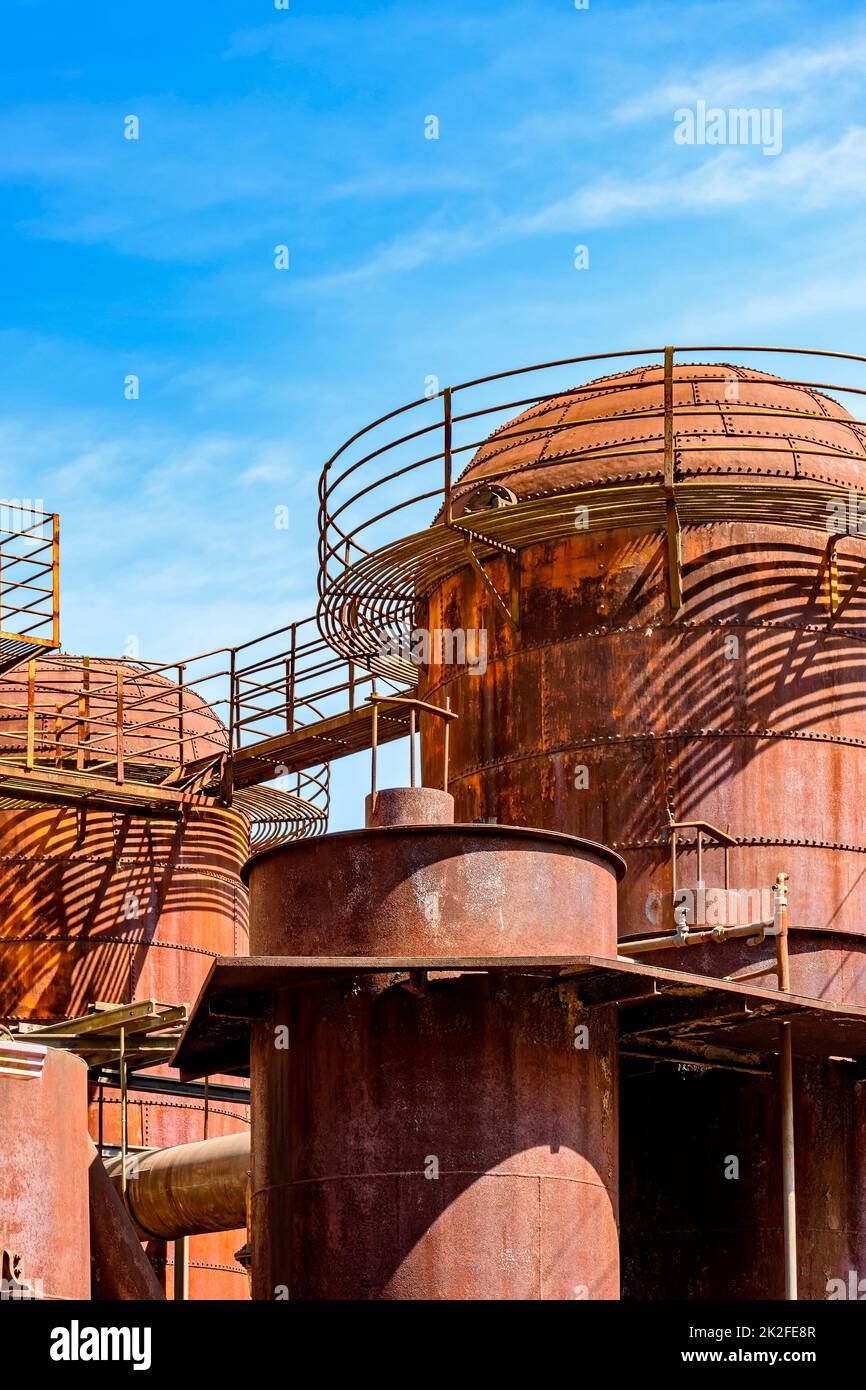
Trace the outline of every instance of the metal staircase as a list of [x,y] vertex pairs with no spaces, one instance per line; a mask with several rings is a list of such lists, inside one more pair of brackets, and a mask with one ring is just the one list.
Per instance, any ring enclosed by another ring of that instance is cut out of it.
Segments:
[[32,510],[30,501],[0,501],[0,672],[12,669],[33,656],[59,647],[59,517],[55,514]]

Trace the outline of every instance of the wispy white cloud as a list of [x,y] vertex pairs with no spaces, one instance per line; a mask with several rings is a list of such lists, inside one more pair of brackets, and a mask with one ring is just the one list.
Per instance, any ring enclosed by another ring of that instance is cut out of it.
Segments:
[[681,146],[663,170],[635,178],[603,178],[514,221],[514,230],[525,236],[540,232],[570,232],[576,229],[615,224],[639,215],[706,212],[758,203],[764,205],[797,196],[797,207],[826,207],[842,200],[861,200],[866,194],[866,127],[854,126],[830,144],[816,139],[796,146],[775,158],[755,158],[753,152],[739,147],[728,148],[677,172],[673,162],[687,163]]
[[845,36],[817,46],[805,42],[781,48],[743,64],[712,64],[689,76],[656,84],[618,107],[613,115],[621,122],[635,122],[657,114],[670,112],[673,108],[703,98],[717,105],[751,104],[765,97],[774,105],[787,96],[806,92],[848,76],[861,80],[866,57],[866,27],[858,20]]
[[415,271],[433,263],[452,261],[498,244],[518,242],[549,235],[580,236],[587,231],[659,216],[702,215],[720,211],[787,204],[800,211],[858,204],[866,197],[866,126],[853,126],[831,144],[814,138],[774,158],[755,157],[755,152],[739,147],[727,148],[695,163],[694,152],[675,146],[664,164],[637,177],[607,175],[579,186],[574,192],[524,212],[490,215],[460,226],[425,226],[377,248],[365,261],[328,275],[293,284],[284,293],[330,292],[402,272]]
[[[817,322],[831,323],[834,317],[850,318],[866,311],[866,273],[860,265],[848,262],[829,273],[816,273],[816,265],[804,265],[794,286],[788,278],[760,292],[746,292],[733,303],[702,305],[699,315],[688,309],[677,314],[678,337],[692,339],[696,334],[713,342],[735,331],[738,338],[769,330],[775,335],[784,334],[791,324]],[[825,336],[817,340],[817,348],[831,349],[834,344],[830,331],[825,329]],[[865,407],[846,401],[847,407],[862,416]],[[840,381],[845,368],[837,367],[833,379]]]

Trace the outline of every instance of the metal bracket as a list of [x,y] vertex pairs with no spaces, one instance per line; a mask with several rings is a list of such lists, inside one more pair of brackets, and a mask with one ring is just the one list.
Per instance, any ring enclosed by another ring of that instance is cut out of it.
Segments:
[[519,631],[520,626],[519,617],[519,582],[512,585],[512,604],[508,603],[498,591],[487,574],[473,549],[470,536],[464,535],[464,545],[470,563],[494,601],[514,631]]
[[828,541],[824,565],[827,577],[827,599],[829,615],[831,619],[835,616],[839,600],[838,585],[838,566],[836,550],[837,535],[831,534]]
[[669,592],[671,606],[676,612],[683,604],[682,569],[681,530],[675,499],[671,494],[666,503],[666,531]]

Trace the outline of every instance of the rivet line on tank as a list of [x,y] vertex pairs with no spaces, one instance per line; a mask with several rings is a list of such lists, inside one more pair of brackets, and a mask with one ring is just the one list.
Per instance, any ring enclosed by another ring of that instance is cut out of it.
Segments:
[[644,742],[666,742],[692,738],[782,739],[829,743],[841,747],[866,748],[866,739],[843,738],[838,736],[797,730],[754,730],[718,727],[703,729],[692,728],[663,732],[645,731],[627,734],[595,735],[556,744],[542,744],[514,755],[497,757],[469,766],[449,778],[449,785],[460,782],[477,773],[529,760],[566,753],[574,749],[625,745]]
[[[789,632],[811,633],[823,637],[843,637],[847,640],[866,643],[866,633],[838,625],[811,623],[788,619],[770,619],[740,618],[733,620],[722,618],[684,619],[675,623],[649,619],[619,626],[598,625],[563,638],[543,637],[531,643],[522,643],[520,648],[492,656],[489,663],[509,660],[520,654],[553,647],[560,649],[588,640],[594,640],[600,637],[612,637],[651,630],[661,632],[673,631],[677,633],[709,631],[774,630],[782,634]],[[428,690],[438,689],[451,678],[446,676],[443,680],[429,685]]]

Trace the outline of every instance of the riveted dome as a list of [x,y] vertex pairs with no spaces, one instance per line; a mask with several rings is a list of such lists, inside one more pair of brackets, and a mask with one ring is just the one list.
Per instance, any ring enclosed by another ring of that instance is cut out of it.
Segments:
[[[701,475],[788,477],[856,488],[866,485],[866,432],[837,401],[810,386],[787,382],[774,375],[726,363],[674,365],[673,400],[677,478]],[[660,364],[604,377],[536,404],[494,432],[478,450],[453,489],[455,516],[486,504],[491,479],[522,501],[597,483],[652,480],[663,476],[664,438],[664,370]]]
[[[54,746],[55,740],[72,753],[77,748],[78,695],[87,684],[89,713],[88,726],[89,749],[95,762],[113,755],[116,712],[116,673],[123,673],[123,699],[126,725],[123,740],[124,755],[131,760],[143,757],[152,765],[164,764],[167,772],[176,761],[182,717],[185,762],[190,763],[228,751],[228,735],[220,719],[192,688],[180,692],[170,679],[135,662],[118,659],[91,658],[87,676],[81,658],[59,655],[37,659],[35,672],[36,730],[37,746]],[[27,663],[0,676],[0,752],[22,752],[28,689]]]

